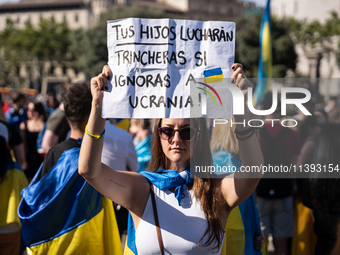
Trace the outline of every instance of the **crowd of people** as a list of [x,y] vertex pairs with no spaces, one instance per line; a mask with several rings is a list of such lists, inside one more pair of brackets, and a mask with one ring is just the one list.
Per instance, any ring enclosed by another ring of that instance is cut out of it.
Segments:
[[[24,250],[31,254],[41,254],[48,250],[58,254],[122,254],[122,248],[126,254],[267,254],[267,239],[271,238],[276,254],[339,254],[340,211],[337,172],[333,172],[335,178],[291,179],[267,179],[259,175],[248,178],[238,178],[239,171],[232,171],[216,176],[192,177],[189,169],[196,165],[219,165],[235,167],[261,165],[296,165],[315,164],[340,166],[340,109],[334,98],[326,104],[318,104],[311,110],[312,116],[297,115],[290,117],[298,119],[298,127],[288,128],[276,123],[267,123],[259,130],[249,127],[225,125],[213,126],[204,119],[132,119],[128,121],[117,119],[102,119],[101,112],[104,85],[112,74],[107,65],[101,74],[91,79],[91,84],[81,83],[72,84],[59,94],[60,102],[52,91],[46,97],[38,96],[32,101],[27,100],[25,94],[16,91],[8,95],[2,95],[0,111],[0,197],[0,254],[23,254]],[[244,91],[253,85],[244,75],[242,64],[234,64],[232,68],[235,85]],[[276,111],[265,119],[281,119],[279,106]],[[234,116],[236,123],[251,118],[247,113],[243,116]],[[264,108],[269,109],[272,103],[270,95],[264,102]]]

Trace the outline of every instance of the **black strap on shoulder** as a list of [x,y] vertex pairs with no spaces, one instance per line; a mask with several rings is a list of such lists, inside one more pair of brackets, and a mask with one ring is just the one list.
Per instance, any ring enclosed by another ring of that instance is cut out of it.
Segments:
[[151,183],[150,188],[150,193],[152,201],[154,216],[156,227],[157,234],[159,246],[160,248],[161,254],[164,255],[164,248],[161,234],[159,224],[159,222],[157,210],[155,199],[155,195],[154,193],[153,186]]

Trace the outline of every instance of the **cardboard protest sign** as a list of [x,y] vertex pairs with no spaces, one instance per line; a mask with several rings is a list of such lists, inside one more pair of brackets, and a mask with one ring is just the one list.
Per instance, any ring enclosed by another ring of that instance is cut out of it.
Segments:
[[[143,19],[131,18],[115,21],[108,21],[107,28],[108,64],[113,72],[109,84],[109,91],[104,93],[103,118],[178,118],[201,117],[202,113],[208,117],[231,118],[232,104],[230,93],[226,92],[218,93],[214,87],[226,78],[232,77],[230,67],[234,63],[235,41],[235,23],[211,21],[207,22],[186,20],[158,19]],[[201,109],[205,102],[208,109]],[[215,108],[209,110],[210,106]]]

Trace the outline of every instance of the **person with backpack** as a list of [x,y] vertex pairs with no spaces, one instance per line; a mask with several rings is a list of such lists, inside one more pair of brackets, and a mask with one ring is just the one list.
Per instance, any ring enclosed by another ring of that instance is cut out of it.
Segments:
[[[288,178],[273,179],[263,178],[259,183],[256,189],[257,201],[257,205],[261,220],[261,226],[267,237],[271,233],[273,237],[273,241],[275,249],[275,254],[289,254],[288,243],[288,239],[293,237],[294,224],[293,205],[293,180]],[[298,133],[286,127],[283,127],[279,121],[265,122],[264,127],[260,132],[260,143],[265,166],[287,166],[295,162],[301,147]],[[276,120],[280,119],[280,115],[281,107],[279,102],[275,112],[265,117],[265,119],[269,119]],[[269,109],[272,105],[272,94],[265,98],[263,109]]]

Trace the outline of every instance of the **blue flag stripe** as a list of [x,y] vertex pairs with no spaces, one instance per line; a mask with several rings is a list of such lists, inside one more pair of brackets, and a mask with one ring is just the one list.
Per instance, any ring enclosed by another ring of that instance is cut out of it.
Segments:
[[[35,178],[36,181],[22,191],[23,198],[20,203],[18,212],[22,225],[23,240],[26,246],[32,246],[46,242],[62,235],[91,219],[103,209],[101,195],[78,174],[78,168],[79,148],[74,148],[64,152],[58,161],[48,173],[39,181]],[[41,174],[39,169],[37,175]]]
[[216,75],[222,75],[223,73],[222,69],[220,68],[217,68],[213,69],[205,70],[203,73],[204,77],[208,77]]

